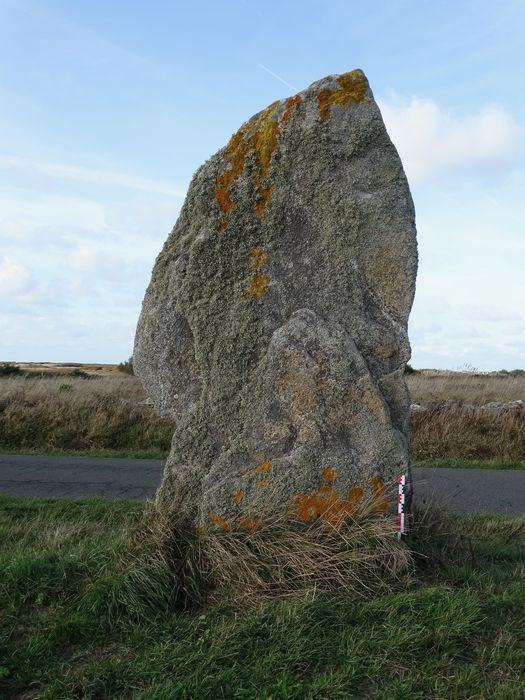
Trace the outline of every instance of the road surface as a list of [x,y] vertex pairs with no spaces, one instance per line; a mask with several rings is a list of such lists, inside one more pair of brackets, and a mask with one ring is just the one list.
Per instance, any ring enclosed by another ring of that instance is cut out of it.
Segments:
[[[113,459],[106,458],[0,455],[0,494],[25,497],[67,496],[72,497],[88,497],[99,496],[109,499],[147,499],[153,496],[161,478],[163,463],[159,460]],[[433,495],[447,508],[456,512],[480,512],[519,515],[525,513],[525,471],[513,470],[428,468],[415,468],[413,472],[415,496],[416,502],[422,505]]]

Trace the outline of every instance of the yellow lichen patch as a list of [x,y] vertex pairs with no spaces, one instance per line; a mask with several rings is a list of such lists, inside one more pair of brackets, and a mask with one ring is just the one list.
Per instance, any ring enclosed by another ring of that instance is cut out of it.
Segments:
[[254,271],[258,271],[265,265],[269,258],[268,254],[261,248],[253,248],[250,252],[250,257],[248,266],[250,270]]
[[389,507],[389,501],[385,494],[384,483],[380,476],[374,475],[372,478],[372,502],[371,506],[373,511],[385,513]]
[[269,275],[263,274],[255,274],[250,281],[250,285],[249,289],[243,291],[241,296],[244,300],[252,298],[261,299],[265,296],[270,279]]
[[235,503],[239,504],[241,501],[244,495],[244,492],[241,490],[236,490],[233,495],[232,498],[235,502]]
[[259,464],[256,468],[256,472],[261,473],[267,472],[265,473],[271,472],[272,467],[272,463],[271,461],[267,461]]
[[363,497],[363,489],[355,487],[348,491],[346,499],[340,499],[337,493],[327,485],[309,494],[296,494],[293,499],[296,506],[295,510],[290,512],[291,516],[307,522],[311,522],[319,518],[331,527],[337,528],[346,520],[356,514],[358,506]]
[[[231,187],[234,180],[243,173],[247,154],[249,151],[249,146],[245,140],[247,125],[244,125],[230,140],[226,148],[226,157],[229,167],[221,174],[216,177],[216,198],[222,213],[223,217],[226,217],[235,205],[230,192]],[[220,221],[225,224],[224,218]]]
[[254,151],[256,164],[253,174],[256,193],[256,202],[255,209],[258,216],[263,216],[267,204],[272,195],[272,189],[270,185],[263,186],[263,182],[268,176],[272,158],[278,142],[280,131],[280,126],[274,116],[280,103],[276,101],[255,118],[243,126],[230,140],[225,150],[225,158],[228,164],[227,169],[216,178],[216,184],[215,195],[221,211],[221,216],[218,222],[219,229],[223,230],[228,227],[227,219],[228,215],[235,206],[231,191],[234,180],[243,174],[247,158]]
[[267,482],[266,478],[262,478],[258,480],[257,484],[259,488],[265,488],[267,484]]
[[330,118],[330,109],[332,105],[337,105],[341,107],[346,107],[360,102],[364,99],[368,86],[367,80],[361,71],[357,70],[340,75],[337,79],[340,87],[336,88],[324,88],[318,92],[317,96],[321,118],[324,122]]
[[282,118],[282,122],[286,124],[289,120],[294,110],[301,104],[302,100],[301,95],[295,95],[289,98],[288,98],[285,104],[285,110]]
[[255,208],[256,214],[259,218],[263,216],[268,203],[271,199],[273,192],[273,188],[270,184],[269,186],[260,188]]
[[338,476],[337,472],[334,468],[330,466],[326,466],[323,470],[321,474],[321,476],[324,481],[332,481],[336,480]]
[[249,516],[240,516],[236,521],[236,525],[241,528],[251,530],[256,529],[260,524],[259,519]]
[[254,149],[260,172],[255,178],[256,187],[268,174],[272,157],[277,145],[280,129],[278,122],[272,118],[280,104],[278,101],[271,105],[259,115],[256,127],[253,133],[248,140],[249,145]]
[[230,524],[224,516],[215,514],[210,516],[211,523],[217,526],[226,531],[230,530],[231,528]]

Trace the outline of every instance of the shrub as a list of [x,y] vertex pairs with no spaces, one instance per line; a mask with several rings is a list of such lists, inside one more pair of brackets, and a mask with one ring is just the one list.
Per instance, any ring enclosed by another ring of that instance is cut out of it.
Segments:
[[417,372],[417,370],[413,368],[410,364],[407,364],[405,368],[405,374],[416,374]]
[[133,357],[131,357],[126,361],[118,364],[118,371],[128,374],[132,375],[134,374],[133,363]]
[[90,375],[84,371],[78,368],[75,368],[70,374],[70,376],[82,378],[90,378]]
[[0,376],[18,375],[22,374],[22,370],[15,364],[10,362],[7,362],[0,364]]

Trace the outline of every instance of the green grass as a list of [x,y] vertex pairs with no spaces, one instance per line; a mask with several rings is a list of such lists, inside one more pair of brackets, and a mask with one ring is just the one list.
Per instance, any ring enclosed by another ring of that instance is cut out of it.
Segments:
[[429,542],[414,542],[421,564],[413,583],[397,591],[362,601],[343,596],[319,597],[313,601],[275,601],[241,613],[215,606],[189,614],[170,610],[170,582],[136,564],[126,568],[119,565],[120,555],[139,523],[144,506],[137,502],[58,499],[26,500],[0,496],[0,698],[86,699],[119,698],[150,700],[237,698],[242,699],[323,699],[372,698],[389,699],[474,698],[513,700],[524,695],[525,650],[523,577],[525,562],[525,519],[488,516],[457,517],[454,521],[458,530],[471,541],[472,556],[442,552],[442,566],[431,565]]
[[95,448],[87,450],[72,450],[56,448],[16,448],[0,445],[0,454],[15,455],[65,456],[82,457],[107,458],[148,459],[165,460],[168,455],[168,451],[157,449],[125,449]]
[[447,468],[470,469],[487,469],[510,470],[521,470],[525,469],[525,461],[507,460],[498,459],[480,460],[473,459],[469,460],[463,459],[431,459],[427,460],[422,460],[414,462],[412,466],[415,468],[422,467],[428,467],[437,468],[442,467]]

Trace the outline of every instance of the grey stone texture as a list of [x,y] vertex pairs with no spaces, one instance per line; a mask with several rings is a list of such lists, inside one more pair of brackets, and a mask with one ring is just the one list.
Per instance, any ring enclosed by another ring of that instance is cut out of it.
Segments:
[[388,509],[386,489],[399,473],[410,470],[407,436],[410,402],[403,374],[410,355],[407,321],[415,290],[417,255],[414,207],[401,162],[388,135],[364,73],[358,71],[326,77],[295,96],[274,103],[244,124],[228,143],[195,173],[177,223],[156,261],[139,320],[134,351],[134,367],[158,410],[174,418],[173,443],[157,499],[180,515],[181,521],[203,528],[252,528],[263,518],[281,517],[309,521],[319,517],[336,527],[371,496],[378,510]]

